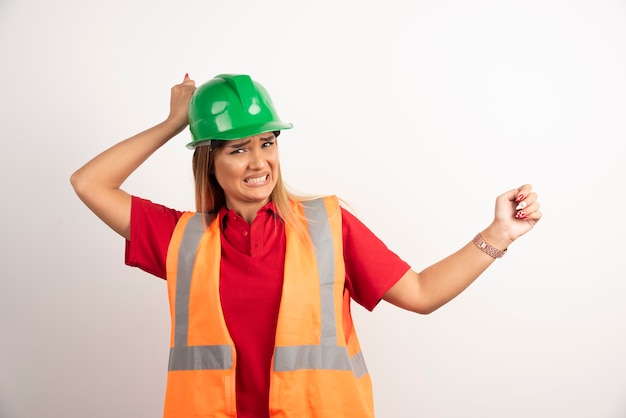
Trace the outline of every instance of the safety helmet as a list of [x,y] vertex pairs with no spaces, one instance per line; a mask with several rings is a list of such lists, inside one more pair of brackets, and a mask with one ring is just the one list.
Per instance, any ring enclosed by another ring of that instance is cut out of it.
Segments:
[[234,140],[272,131],[278,131],[292,128],[293,124],[282,122],[279,118],[269,95],[263,86],[251,79],[249,75],[237,74],[221,74],[198,87],[190,100],[188,115],[189,125],[193,141],[186,146],[192,149],[200,145],[209,145],[211,140]]

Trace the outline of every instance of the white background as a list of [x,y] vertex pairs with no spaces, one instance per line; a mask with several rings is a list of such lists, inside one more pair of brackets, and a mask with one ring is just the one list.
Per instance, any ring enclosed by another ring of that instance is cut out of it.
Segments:
[[[527,182],[533,184],[543,205],[544,219],[462,295],[430,316],[413,315],[383,303],[371,314],[355,306],[356,322],[374,385],[378,417],[465,418],[623,418],[626,414],[626,288],[625,259],[626,3],[622,0],[330,1],[87,1],[1,0],[0,5],[1,229],[0,280],[0,418],[156,417],[162,414],[169,338],[169,322],[165,282],[123,265],[123,242],[83,206],[70,188],[69,175],[99,151],[162,120],[167,114],[170,88],[188,72],[199,84],[220,73],[250,73],[269,90],[282,118],[296,126],[279,138],[285,180],[297,192],[338,194],[351,204],[359,218],[418,271],[462,246],[490,222],[496,195]],[[194,209],[188,130],[163,147],[123,187],[130,192],[179,209]]]

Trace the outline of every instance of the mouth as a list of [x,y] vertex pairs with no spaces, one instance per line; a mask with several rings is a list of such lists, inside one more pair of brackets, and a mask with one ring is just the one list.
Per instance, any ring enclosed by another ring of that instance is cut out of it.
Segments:
[[251,177],[244,180],[245,183],[251,185],[258,185],[266,183],[269,179],[269,174],[265,174],[265,175],[258,177]]

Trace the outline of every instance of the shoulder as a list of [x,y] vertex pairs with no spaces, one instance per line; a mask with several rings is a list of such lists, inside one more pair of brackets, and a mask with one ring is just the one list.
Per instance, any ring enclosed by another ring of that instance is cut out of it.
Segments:
[[155,203],[147,199],[141,198],[136,196],[132,196],[131,213],[131,229],[138,226],[142,226],[146,228],[152,228],[156,226],[159,229],[165,228],[166,229],[173,228],[181,217],[185,212],[165,206],[165,205]]
[[172,215],[179,217],[186,212],[175,209],[166,206],[161,204],[155,203],[150,200],[132,195],[132,204],[135,209],[139,209],[148,211],[152,212],[161,213]]
[[338,197],[334,195],[329,195],[325,196],[312,196],[295,200],[296,204],[301,206],[305,217],[310,220],[324,218],[330,219],[338,215],[341,215],[341,206]]

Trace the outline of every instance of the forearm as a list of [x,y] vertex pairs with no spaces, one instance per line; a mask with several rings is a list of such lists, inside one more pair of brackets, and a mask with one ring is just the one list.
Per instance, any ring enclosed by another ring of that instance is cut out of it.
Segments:
[[71,182],[77,193],[81,196],[95,189],[118,189],[122,184],[147,158],[184,128],[166,120],[158,125],[131,137],[111,147],[95,157],[79,169],[72,175]]
[[76,193],[86,206],[113,230],[125,238],[130,240],[130,226],[131,196],[120,188],[123,182],[153,153],[181,130],[176,125],[166,121],[121,142],[108,149],[92,159],[71,176],[71,183]]
[[[493,263],[495,259],[480,249],[472,242],[468,242],[464,247],[442,260],[424,269],[418,276],[418,286],[421,300],[426,305],[425,312],[432,312],[445,304],[460,294],[472,283]],[[480,233],[484,240],[496,248],[504,251],[512,241],[505,232],[500,230],[497,226],[492,225]]]
[[[432,312],[456,297],[484,272],[495,260],[491,255],[470,241],[462,248],[451,255],[418,273],[411,269],[383,296],[386,301],[404,309],[423,314]],[[511,190],[497,197],[494,221],[480,234],[483,240],[497,250],[505,250],[516,239],[530,230],[542,217],[536,195],[529,184]]]

